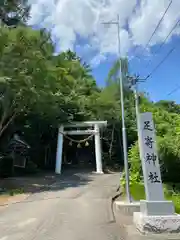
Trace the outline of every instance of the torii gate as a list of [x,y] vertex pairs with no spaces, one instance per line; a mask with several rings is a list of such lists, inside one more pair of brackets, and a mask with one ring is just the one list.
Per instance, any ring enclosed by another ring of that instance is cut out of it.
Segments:
[[[55,173],[57,174],[61,174],[62,164],[63,143],[63,135],[94,135],[95,139],[95,146],[96,166],[96,172],[101,174],[103,173],[102,164],[101,144],[100,135],[100,128],[104,127],[102,126],[107,126],[107,121],[89,121],[85,122],[75,122],[71,124],[63,125],[62,124],[59,128],[58,135],[57,147],[56,160]],[[66,131],[63,129],[68,128],[79,128],[81,127],[93,127],[93,131],[92,129],[82,130],[72,130]]]

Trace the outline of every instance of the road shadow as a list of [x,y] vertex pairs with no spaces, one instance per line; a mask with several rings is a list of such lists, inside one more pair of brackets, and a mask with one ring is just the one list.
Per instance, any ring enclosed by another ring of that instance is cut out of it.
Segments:
[[[39,174],[30,176],[18,177],[4,179],[0,180],[0,189],[3,190],[7,194],[14,195],[22,193],[32,194],[37,193],[43,192],[51,190],[52,191],[57,191],[62,190],[68,188],[73,188],[89,184],[93,179],[96,174],[92,173],[91,171],[85,170],[78,170],[75,169],[71,170],[65,170],[61,175],[57,175],[51,172],[43,172]],[[3,191],[0,195],[4,194]]]

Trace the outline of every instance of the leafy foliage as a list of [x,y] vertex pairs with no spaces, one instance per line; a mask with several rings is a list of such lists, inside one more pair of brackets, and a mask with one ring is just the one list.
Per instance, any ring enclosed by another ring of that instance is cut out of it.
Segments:
[[[157,139],[158,152],[161,168],[162,177],[164,181],[173,182],[179,182],[180,160],[180,137],[179,133],[180,127],[180,121],[179,114],[171,113],[166,111],[161,108],[152,106],[148,108],[141,106],[146,111],[152,111],[154,115],[154,120],[156,125]],[[133,174],[138,172],[141,177],[142,174],[141,163],[140,161],[138,143],[136,142],[129,151],[129,158],[131,165],[131,173]]]
[[[25,19],[23,19],[12,29],[2,25],[0,35],[1,40],[0,47],[0,125],[1,148],[14,131],[21,130],[32,147],[33,153],[31,157],[38,166],[43,166],[46,150],[50,148],[52,153],[51,158],[55,159],[57,128],[59,124],[66,122],[92,120],[108,120],[108,126],[102,134],[103,150],[103,155],[106,165],[123,164],[122,152],[121,125],[121,109],[119,87],[119,68],[121,63],[124,92],[124,99],[127,136],[128,141],[131,176],[131,182],[141,181],[142,172],[139,157],[137,141],[136,121],[134,103],[134,96],[132,91],[128,87],[127,76],[129,72],[127,59],[122,59],[114,64],[109,73],[107,81],[107,86],[103,88],[98,87],[95,80],[92,75],[90,67],[85,63],[72,51],[63,52],[54,56],[54,47],[49,34],[42,30],[35,30],[23,25],[28,16],[28,7],[26,1],[8,1],[8,5],[0,5],[1,19],[9,17],[9,13],[13,12],[15,16],[19,18],[20,14],[24,14]],[[167,181],[178,181],[178,175],[180,168],[180,118],[179,114],[180,106],[173,102],[161,101],[155,104],[149,100],[145,93],[140,93],[140,107],[142,112],[150,111],[153,113],[156,126],[158,147],[162,172],[163,172],[163,179]]]
[[26,0],[1,0],[0,3],[0,18],[3,24],[4,24],[9,27],[15,27],[20,24],[23,24],[27,19],[29,15],[29,8],[28,1]]
[[162,100],[158,102],[155,104],[155,105],[159,107],[164,109],[169,112],[174,113],[180,114],[180,106],[173,101],[168,101]]

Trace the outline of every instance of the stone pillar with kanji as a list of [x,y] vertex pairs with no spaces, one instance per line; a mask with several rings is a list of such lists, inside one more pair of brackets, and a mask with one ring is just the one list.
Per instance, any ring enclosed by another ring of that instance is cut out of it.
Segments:
[[158,155],[156,142],[155,129],[152,114],[153,113],[148,112],[144,113],[141,113],[138,120],[138,125],[139,147],[143,173],[145,190],[146,200],[140,200],[140,213],[134,213],[134,223],[138,229],[142,232],[163,232],[180,231],[180,215],[175,214],[175,210],[172,201],[166,201],[164,197],[162,180],[161,179],[161,175]]

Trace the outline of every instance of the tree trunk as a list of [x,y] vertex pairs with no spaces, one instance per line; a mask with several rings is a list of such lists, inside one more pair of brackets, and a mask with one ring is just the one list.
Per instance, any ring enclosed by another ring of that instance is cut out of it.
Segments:
[[4,132],[8,127],[13,120],[15,119],[16,115],[16,113],[12,113],[14,114],[12,115],[4,126],[2,125],[1,124],[0,133],[0,138]]

